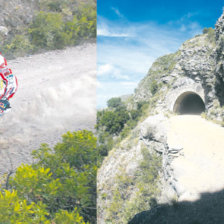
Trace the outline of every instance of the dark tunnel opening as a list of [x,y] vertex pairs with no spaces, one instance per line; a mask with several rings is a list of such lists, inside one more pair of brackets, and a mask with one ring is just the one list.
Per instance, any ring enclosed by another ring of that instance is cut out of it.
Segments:
[[177,98],[177,99],[174,106],[174,112],[178,114],[200,114],[205,111],[205,105],[201,97],[197,94],[193,92],[186,92],[182,94]]

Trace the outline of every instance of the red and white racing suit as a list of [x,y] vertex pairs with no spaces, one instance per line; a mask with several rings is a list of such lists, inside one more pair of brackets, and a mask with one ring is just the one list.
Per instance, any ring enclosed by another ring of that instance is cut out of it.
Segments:
[[8,100],[13,97],[16,91],[17,91],[18,85],[17,79],[15,75],[13,75],[11,69],[7,67],[7,62],[5,58],[4,60],[5,62],[0,65],[0,100]]

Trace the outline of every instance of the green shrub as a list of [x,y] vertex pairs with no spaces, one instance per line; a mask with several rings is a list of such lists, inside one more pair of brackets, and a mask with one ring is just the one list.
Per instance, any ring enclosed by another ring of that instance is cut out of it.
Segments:
[[91,5],[87,5],[82,8],[81,9],[81,18],[79,19],[80,23],[80,37],[83,38],[95,38],[96,36],[96,7],[92,7]]
[[80,40],[85,39],[96,36],[96,15],[95,8],[87,6],[80,9],[80,15],[74,15],[72,20],[65,22],[61,13],[55,12],[46,12],[42,11],[38,13],[33,22],[28,30],[30,36],[31,42],[35,47],[37,49],[57,49],[62,48],[65,46],[77,44]]
[[53,2],[49,2],[47,5],[47,7],[48,7],[50,11],[61,12],[62,11],[61,8],[61,2],[59,1],[51,1]]
[[117,108],[121,106],[123,106],[123,104],[120,97],[116,97],[109,99],[107,102],[107,106],[110,108]]
[[[0,220],[7,220],[6,224],[22,223],[26,224],[30,224],[42,223],[46,224],[55,223],[65,223],[69,224],[78,223],[85,224],[84,220],[92,223],[96,223],[96,176],[98,152],[96,146],[96,139],[92,132],[84,130],[71,133],[69,132],[62,136],[62,142],[57,144],[53,150],[46,144],[42,144],[40,149],[33,151],[32,155],[37,162],[32,165],[23,165],[17,168],[15,175],[10,177],[8,185],[10,191],[4,190],[0,191]],[[80,213],[84,218],[79,215]]]
[[35,18],[28,31],[30,35],[31,39],[31,43],[37,48],[51,49],[60,48],[64,46],[62,35],[64,26],[64,21],[63,23],[62,15],[58,13],[46,12],[41,11]]
[[203,34],[205,34],[210,33],[214,31],[214,29],[210,27],[211,28],[204,28],[203,30]]
[[204,28],[203,30],[203,34],[207,34],[208,36],[209,41],[215,42],[215,30],[214,29],[210,27],[211,28]]
[[129,120],[129,116],[127,112],[128,111],[105,111],[105,112],[102,116],[101,121],[100,119],[101,126],[105,126],[106,127],[105,131],[109,132],[110,134],[114,134],[118,135],[122,130],[124,127],[125,123]]
[[127,137],[131,131],[137,124],[137,120],[132,120],[132,119],[128,121],[120,134],[121,138],[123,139]]
[[30,42],[29,38],[26,37],[28,36],[22,35],[16,35],[9,43],[5,45],[2,51],[3,51],[4,55],[11,56],[13,56],[12,55],[16,57],[19,56],[23,56],[27,54],[28,53],[32,52],[33,48],[32,44]]
[[46,169],[39,167],[35,169],[30,165],[23,165],[18,168],[16,172],[15,177],[10,180],[10,184],[14,190],[15,189],[16,189],[20,198],[37,203],[38,201],[42,201],[49,206],[50,210],[54,209],[54,203],[57,192],[61,185],[58,178],[55,180],[51,177],[52,175],[49,168]]
[[155,153],[151,153],[147,148],[143,147],[141,151],[142,155],[143,155],[143,159],[140,163],[139,167],[140,167],[139,177],[138,177],[140,181],[144,182],[145,184],[150,183],[156,182],[159,176],[159,172],[161,169],[161,157],[160,157]]
[[46,207],[42,202],[38,202],[36,205],[33,201],[31,203],[26,200],[22,199],[18,197],[17,191],[11,190],[13,191],[3,190],[0,194],[0,219],[1,223],[8,224],[21,224],[19,223],[28,224],[35,224],[37,223],[50,224],[46,217],[46,216],[50,214],[47,212]]
[[108,132],[102,131],[98,136],[98,144],[97,148],[98,146],[99,156],[98,161],[101,162],[103,158],[103,157],[107,156],[109,151],[113,148],[114,142],[113,143],[113,138]]
[[154,95],[155,95],[159,88],[159,86],[156,80],[154,79],[152,80],[151,81],[149,87],[149,89],[153,96]]
[[[97,111],[97,123],[95,127],[97,131],[98,139],[98,148],[100,155],[99,161],[102,161],[104,156],[107,156],[109,151],[113,148],[113,146],[119,143],[123,139],[127,137],[130,133],[137,125],[140,119],[146,112],[148,108],[149,104],[148,102],[137,102],[137,109],[128,110],[125,105],[120,98],[113,98],[108,101],[109,108],[101,111]],[[117,138],[114,138],[114,134],[115,136],[121,135]]]
[[63,9],[68,8],[72,9],[75,5],[75,1],[73,0],[40,0],[39,5],[40,9],[43,11],[60,12],[64,11],[63,10]]
[[85,222],[84,223],[83,217],[79,215],[79,214],[76,209],[74,211],[70,212],[69,212],[65,210],[60,210],[58,211],[60,212],[56,213],[54,221],[55,224],[89,224]]

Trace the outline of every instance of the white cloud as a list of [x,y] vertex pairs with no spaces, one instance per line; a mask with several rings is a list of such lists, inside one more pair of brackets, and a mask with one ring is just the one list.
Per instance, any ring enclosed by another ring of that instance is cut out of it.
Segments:
[[98,68],[97,73],[98,77],[107,77],[105,76],[119,80],[129,80],[129,77],[127,75],[123,75],[120,69],[118,68],[117,68],[111,64],[101,64],[103,65],[98,65]]
[[[172,53],[176,51],[184,41],[201,32],[202,29],[198,23],[191,21],[194,14],[188,13],[182,20],[182,22],[178,21],[171,21],[169,24],[161,26],[152,22],[142,23],[131,23],[124,20],[119,23],[109,21],[99,16],[98,25],[98,29],[101,35],[98,34],[98,69],[99,80],[101,84],[101,87],[98,92],[98,105],[105,105],[106,100],[112,97],[133,93],[134,88],[136,88],[139,81],[147,74],[148,70],[156,58],[165,54]],[[103,38],[106,37],[124,37],[126,38]]]
[[183,23],[180,28],[181,33],[182,32],[184,32],[188,29],[187,28]]
[[127,37],[130,35],[126,33],[122,33],[122,32],[120,33],[112,30],[108,30],[110,29],[105,27],[100,27],[98,28],[97,29],[97,36],[112,37]]
[[124,18],[124,15],[120,13],[119,9],[115,8],[116,7],[111,7],[111,8],[119,18]]
[[113,68],[114,67],[110,64],[102,64],[104,65],[100,65],[98,66],[97,75],[102,76],[111,72],[112,72]]
[[194,21],[193,17],[198,15],[198,12],[188,12],[179,19],[175,21],[171,21],[167,24],[177,28],[177,30],[178,30],[186,34],[188,33],[189,34],[192,36],[193,36],[201,32],[202,28],[198,22]]
[[98,16],[98,21],[100,21],[97,25],[97,36],[108,37],[115,37],[119,38],[130,37],[130,33],[126,32],[125,33],[123,28],[118,26],[114,26],[114,24],[106,20],[100,16]]

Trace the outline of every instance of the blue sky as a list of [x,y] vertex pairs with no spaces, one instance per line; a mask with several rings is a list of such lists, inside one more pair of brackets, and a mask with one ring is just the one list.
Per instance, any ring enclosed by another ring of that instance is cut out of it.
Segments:
[[221,15],[224,4],[224,1],[214,0],[190,0],[186,1],[158,0],[97,0],[97,63],[98,67],[97,76],[98,83],[97,94],[97,107],[102,108],[106,106],[106,101],[112,97],[133,93],[139,82],[146,74],[155,59],[160,56],[176,51],[184,41],[196,35],[201,33],[204,27],[214,27],[217,20]]

